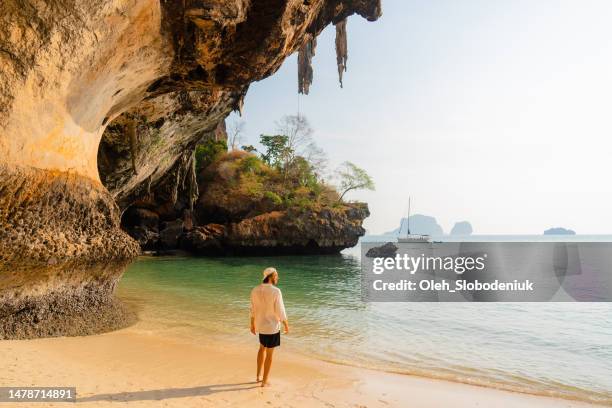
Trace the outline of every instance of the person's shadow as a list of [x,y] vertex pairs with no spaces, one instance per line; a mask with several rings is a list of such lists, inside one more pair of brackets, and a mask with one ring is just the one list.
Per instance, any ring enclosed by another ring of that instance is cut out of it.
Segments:
[[77,398],[77,402],[106,401],[129,402],[134,401],[157,400],[198,396],[204,396],[222,392],[239,391],[258,388],[255,381],[250,382],[227,384],[219,384],[186,388],[173,388],[152,390],[116,393],[112,394],[100,394],[82,398]]

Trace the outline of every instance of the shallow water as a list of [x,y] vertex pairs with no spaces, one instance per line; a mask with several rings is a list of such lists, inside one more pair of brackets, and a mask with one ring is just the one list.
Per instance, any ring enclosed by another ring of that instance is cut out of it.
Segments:
[[130,266],[120,284],[119,295],[138,308],[142,321],[138,329],[177,335],[197,342],[232,341],[256,346],[257,341],[248,331],[248,301],[251,288],[259,283],[261,270],[273,265],[280,271],[280,282],[293,333],[283,337],[283,347],[330,361],[404,373],[409,373],[526,392],[612,404],[612,304],[546,303],[515,304],[504,303],[363,303],[360,299],[359,259],[353,255],[333,256],[300,256],[265,258],[197,258],[189,257],[141,258]]

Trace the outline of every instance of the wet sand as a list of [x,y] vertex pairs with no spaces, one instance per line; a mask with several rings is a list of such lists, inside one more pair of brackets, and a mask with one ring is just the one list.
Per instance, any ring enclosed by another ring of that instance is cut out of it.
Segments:
[[[281,347],[275,353],[275,360],[271,375],[272,387],[263,389],[255,381],[255,357],[257,342],[253,338],[253,347],[247,347],[243,344],[217,344],[212,340],[206,344],[194,344],[177,337],[171,337],[140,330],[138,325],[112,333],[85,337],[59,338],[0,342],[0,383],[5,386],[75,386],[77,390],[77,405],[84,407],[124,406],[131,407],[212,407],[235,406],[262,407],[549,407],[592,407],[593,405],[572,401],[535,396],[431,379],[389,373],[329,363],[290,352]],[[35,403],[35,407],[65,407],[67,403]],[[19,407],[28,404],[0,403],[0,407],[8,406]]]

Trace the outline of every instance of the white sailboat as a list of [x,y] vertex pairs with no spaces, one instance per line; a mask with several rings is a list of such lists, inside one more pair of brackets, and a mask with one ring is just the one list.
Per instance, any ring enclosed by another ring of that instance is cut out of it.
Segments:
[[[415,234],[411,234],[410,229],[410,216],[411,200],[409,196],[408,213],[407,218],[401,220],[400,227],[397,240],[398,243],[427,243],[431,242],[430,235]],[[406,234],[402,235],[404,224],[406,224]]]

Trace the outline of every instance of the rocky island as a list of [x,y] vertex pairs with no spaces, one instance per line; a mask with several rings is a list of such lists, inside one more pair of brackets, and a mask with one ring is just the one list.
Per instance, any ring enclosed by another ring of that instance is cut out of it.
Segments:
[[146,250],[164,252],[180,249],[199,255],[263,255],[336,253],[345,248],[354,246],[364,233],[362,222],[369,214],[366,203],[349,203],[339,200],[338,194],[333,187],[315,181],[303,182],[293,174],[286,178],[279,170],[267,164],[252,153],[238,150],[226,154],[224,146],[210,164],[202,168],[196,178],[199,195],[195,203],[185,199],[172,199],[172,194],[164,194],[164,184],[158,186],[162,193],[157,197],[154,192],[130,206],[123,214],[123,227]]
[[451,230],[450,235],[464,236],[468,236],[472,234],[473,232],[473,228],[470,222],[468,221],[458,221],[460,222],[456,222]]
[[[186,208],[206,214],[208,201],[196,201],[195,145],[204,138],[214,138],[229,112],[240,109],[249,84],[273,74],[289,54],[300,53],[300,90],[307,93],[312,77],[310,62],[318,34],[329,24],[336,24],[339,73],[343,71],[346,58],[346,19],[354,13],[373,21],[381,15],[380,0],[180,1],[139,0],[69,1],[15,1],[0,3],[0,338],[23,338],[64,335],[81,335],[114,329],[129,324],[130,318],[112,296],[126,265],[140,252],[139,244],[121,229],[121,210],[140,212],[139,221],[156,219],[136,204],[152,196],[168,204],[183,201]],[[333,209],[319,208],[316,216],[260,208],[246,214],[228,211],[225,224],[204,219],[205,224],[193,229],[190,210],[180,220],[192,230],[181,238],[181,244],[205,252],[219,244],[256,248],[255,235],[266,241],[266,248],[289,239],[288,247],[321,247],[337,249],[352,242],[367,209],[347,206]],[[302,236],[303,230],[331,232],[324,240],[320,233]],[[296,224],[310,224],[305,230]]]
[[574,230],[568,229],[561,227],[555,227],[547,229],[543,233],[543,235],[576,235],[576,233]]

